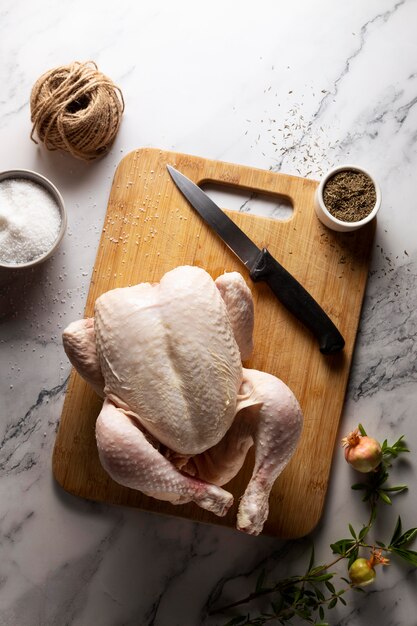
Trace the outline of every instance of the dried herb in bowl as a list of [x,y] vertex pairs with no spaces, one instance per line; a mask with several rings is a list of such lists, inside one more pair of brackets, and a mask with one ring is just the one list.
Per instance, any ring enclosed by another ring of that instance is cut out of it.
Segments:
[[351,169],[347,169],[338,172],[329,178],[323,189],[323,201],[328,211],[337,219],[348,222],[355,222],[364,219],[374,209],[376,202],[376,191],[375,186],[372,180],[369,176],[362,172]]

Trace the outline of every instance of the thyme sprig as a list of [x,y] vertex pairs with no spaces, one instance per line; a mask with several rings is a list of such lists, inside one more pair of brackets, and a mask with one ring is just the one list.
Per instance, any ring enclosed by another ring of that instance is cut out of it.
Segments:
[[[379,504],[392,506],[392,497],[407,490],[406,484],[388,486],[389,472],[393,462],[401,455],[409,450],[402,436],[390,446],[386,439],[381,445],[382,453],[382,461],[376,470],[367,474],[365,480],[352,486],[352,490],[364,492],[362,500],[369,504],[369,519],[360,529],[355,529],[352,524],[348,524],[349,536],[329,545],[335,557],[326,564],[316,565],[313,545],[309,562],[304,574],[288,577],[271,584],[267,582],[265,569],[260,573],[254,591],[245,597],[211,612],[211,614],[224,613],[247,604],[264,596],[269,597],[269,609],[257,615],[246,613],[235,614],[224,626],[258,626],[269,623],[282,624],[294,624],[294,619],[318,626],[329,626],[325,620],[326,612],[332,609],[339,603],[346,605],[345,594],[349,591],[365,593],[363,588],[346,577],[339,575],[334,569],[344,561],[348,570],[358,562],[360,553],[366,551],[371,553],[369,564],[380,562],[386,564],[388,560],[387,556],[396,556],[417,568],[417,552],[408,548],[409,544],[417,537],[417,527],[403,531],[401,517],[398,516],[391,538],[388,542],[376,541],[371,542],[368,538],[377,516]],[[359,424],[358,429],[362,436],[367,436],[363,425]]]

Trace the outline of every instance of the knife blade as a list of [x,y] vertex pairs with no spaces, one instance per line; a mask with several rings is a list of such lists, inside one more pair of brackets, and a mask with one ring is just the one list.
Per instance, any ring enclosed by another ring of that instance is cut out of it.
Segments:
[[311,331],[318,341],[320,350],[324,354],[333,354],[343,349],[345,342],[338,329],[326,313],[307,291],[269,252],[266,248],[260,249],[214,202],[200,187],[172,166],[167,165],[168,172],[175,184],[191,205],[211,228],[219,235],[224,242],[239,258],[249,271],[249,276],[254,282],[265,281],[279,301],[307,328]]

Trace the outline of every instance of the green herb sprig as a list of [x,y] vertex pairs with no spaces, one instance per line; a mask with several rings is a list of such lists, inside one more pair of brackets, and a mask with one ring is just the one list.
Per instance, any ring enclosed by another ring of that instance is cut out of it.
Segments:
[[[382,452],[382,461],[376,470],[367,474],[365,480],[352,486],[352,490],[364,492],[362,500],[369,504],[369,519],[360,529],[355,529],[352,524],[348,524],[349,536],[330,544],[334,559],[323,565],[315,564],[314,545],[308,565],[304,574],[292,576],[271,584],[267,582],[265,569],[260,574],[253,592],[241,599],[210,612],[212,614],[224,614],[264,596],[269,597],[269,609],[257,615],[247,612],[235,614],[224,626],[259,626],[265,624],[294,624],[294,619],[318,626],[328,626],[325,613],[332,609],[339,603],[346,605],[345,594],[349,591],[365,593],[360,583],[354,583],[350,578],[339,575],[334,569],[344,561],[348,572],[360,561],[365,561],[358,556],[364,551],[372,553],[368,563],[370,568],[375,564],[388,562],[388,557],[396,556],[417,568],[417,552],[408,548],[417,535],[417,527],[403,531],[401,516],[398,517],[390,540],[385,543],[378,540],[371,542],[368,537],[377,517],[378,505],[392,505],[392,497],[407,490],[407,485],[388,486],[389,472],[393,462],[401,455],[409,451],[402,436],[390,446],[386,439],[381,446]],[[365,428],[360,423],[358,428],[361,435],[366,436]]]

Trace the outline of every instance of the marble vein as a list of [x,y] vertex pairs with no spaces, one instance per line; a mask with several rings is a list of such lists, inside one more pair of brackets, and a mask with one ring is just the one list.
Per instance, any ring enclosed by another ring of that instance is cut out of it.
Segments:
[[393,7],[382,13],[378,14],[363,24],[359,33],[359,40],[355,50],[346,58],[344,66],[337,78],[333,80],[333,86],[329,91],[322,99],[316,111],[313,116],[313,119],[318,119],[327,107],[329,102],[334,100],[334,98],[338,95],[339,87],[345,77],[350,71],[352,63],[364,49],[370,27],[376,23],[381,22],[386,23],[390,18],[393,15],[405,4],[407,0],[400,0],[399,2],[395,3]]
[[[160,586],[161,591],[156,599],[148,609],[144,615],[146,626],[156,626],[158,622],[158,615],[161,603],[172,587],[175,586],[190,566],[191,561],[197,558],[208,558],[213,552],[213,550],[207,550],[202,553],[198,550],[198,545],[201,534],[201,529],[198,524],[194,524],[192,528],[190,540],[184,551],[182,551],[180,559],[171,570],[167,572],[161,581]],[[130,626],[135,626],[135,620],[131,620]]]
[[349,387],[354,400],[373,395],[383,390],[390,391],[405,385],[411,386],[417,382],[417,354],[415,348],[417,337],[417,309],[415,305],[415,286],[417,278],[417,265],[413,262],[397,267],[391,267],[392,271],[379,279],[378,284],[366,297],[364,303],[360,331],[361,343],[358,354],[352,369]]
[[[262,571],[265,572],[266,580],[274,580],[274,571],[281,562],[295,562],[305,551],[310,544],[308,540],[298,540],[300,541],[277,542],[278,546],[271,553],[257,560],[238,574],[239,575],[230,574],[223,576],[216,584],[209,594],[206,602],[202,609],[202,619],[211,620],[213,615],[218,615],[216,619],[220,619],[218,611],[224,606],[237,600],[238,598],[232,596],[227,588],[235,586],[238,581],[240,588],[246,587],[249,594],[255,588],[255,584]],[[249,605],[243,605],[243,610],[247,609]],[[239,598],[247,594],[241,592]]]
[[[110,530],[110,531],[97,541],[92,551],[78,558],[68,559],[57,568],[49,572],[45,583],[46,595],[40,586],[35,586],[24,593],[14,605],[7,609],[0,610],[0,618],[2,624],[19,624],[19,626],[56,626],[60,624],[72,624],[76,622],[78,615],[82,613],[84,604],[88,601],[88,591],[89,585],[99,570],[102,563],[119,537],[122,527],[122,516]],[[45,603],[46,598],[49,602]]]
[[[22,533],[26,528],[26,523],[35,515],[35,511],[31,510],[29,512],[25,513],[22,519],[17,520],[13,520],[10,528],[6,531],[1,531],[0,539],[0,543],[4,543],[4,539],[13,544],[21,537]],[[3,519],[0,521],[3,522]]]
[[51,399],[58,399],[64,392],[68,381],[68,377],[63,383],[57,385],[50,389],[42,389],[38,395],[36,402],[31,406],[23,416],[12,422],[7,426],[0,445],[1,456],[0,467],[0,475],[19,472],[27,470],[37,464],[39,454],[34,451],[29,451],[23,454],[23,456],[19,455],[20,449],[23,443],[27,442],[30,438],[41,426],[42,421],[41,416],[37,415],[38,410],[42,407]]
[[[395,478],[411,487],[380,520],[380,526],[390,532],[397,511],[409,528],[416,525],[415,486],[417,375],[415,366],[417,259],[415,195],[417,83],[416,0],[353,0],[349,5],[323,0],[317,5],[304,0],[284,5],[268,0],[256,6],[245,0],[238,6],[214,0],[206,12],[190,0],[178,0],[174,7],[161,0],[148,5],[129,1],[113,4],[76,0],[70,5],[43,0],[31,5],[20,0],[3,0],[0,11],[1,100],[0,105],[0,171],[20,167],[37,170],[55,182],[64,195],[69,215],[68,233],[59,252],[38,271],[22,275],[0,272],[0,549],[0,623],[9,626],[219,626],[229,619],[209,612],[252,591],[263,568],[271,581],[305,569],[313,539],[320,562],[329,557],[329,543],[344,535],[348,517],[356,526],[363,521],[363,504],[351,498],[351,476],[342,457],[336,453],[323,519],[312,537],[291,543],[267,537],[249,538],[225,528],[84,501],[63,492],[53,481],[50,462],[70,367],[60,344],[61,331],[75,317],[81,317],[114,171],[125,153],[141,146],[152,146],[316,178],[333,165],[351,160],[375,172],[383,188],[383,204],[376,234],[376,252],[369,279],[341,427],[343,435],[362,421],[377,435],[393,438],[405,434],[410,450],[409,461],[398,468]],[[60,153],[51,153],[30,141],[29,97],[33,83],[46,69],[76,60],[93,59],[122,88],[127,105],[118,138],[107,157],[87,166]],[[333,626],[360,626],[379,622],[385,626],[416,626],[416,571],[392,563],[365,597],[353,595],[346,610],[338,607],[328,616]],[[253,210],[250,201],[241,201],[240,211]],[[261,603],[251,606],[255,614]]]

